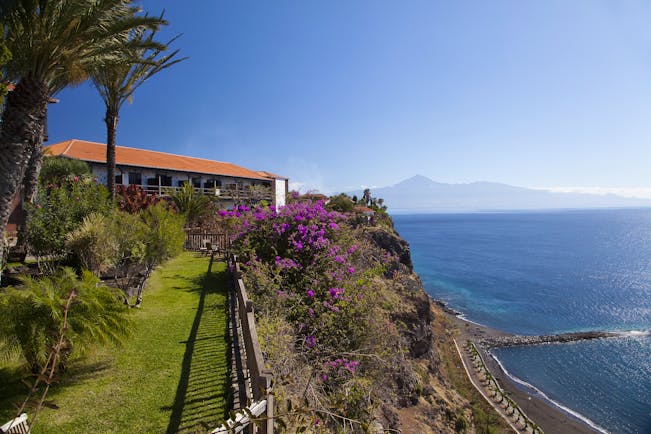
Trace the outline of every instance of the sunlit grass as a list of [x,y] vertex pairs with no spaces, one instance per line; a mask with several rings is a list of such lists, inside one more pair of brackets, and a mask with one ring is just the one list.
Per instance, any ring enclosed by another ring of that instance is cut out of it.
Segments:
[[[207,274],[210,259],[189,253],[184,253],[166,264],[153,274],[145,291],[142,308],[133,311],[135,325],[132,335],[122,347],[100,347],[84,358],[71,362],[61,382],[54,387],[48,399],[54,402],[60,409],[46,408],[38,417],[33,433],[153,433],[206,431],[217,426],[227,415],[229,387],[226,296],[226,276],[224,263],[213,264],[211,273]],[[20,400],[26,391],[17,380],[15,363],[5,362],[6,367],[0,370],[0,414],[2,423],[12,417],[12,403]]]

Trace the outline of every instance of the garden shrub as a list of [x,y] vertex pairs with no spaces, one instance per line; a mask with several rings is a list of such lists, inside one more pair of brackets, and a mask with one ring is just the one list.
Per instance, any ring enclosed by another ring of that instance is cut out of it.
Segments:
[[27,238],[31,251],[38,257],[51,256],[61,258],[67,256],[70,252],[66,246],[66,236],[80,226],[84,218],[92,213],[106,214],[112,206],[108,200],[108,192],[105,187],[91,180],[75,177],[70,180],[65,180],[58,184],[51,184],[40,189],[34,206],[28,204],[30,217],[27,226]]
[[75,176],[79,179],[92,179],[92,173],[89,165],[84,161],[72,159],[64,157],[44,155],[41,169],[39,175],[39,182],[42,188],[51,185],[59,185],[64,182],[73,181]]
[[165,203],[161,202],[148,208],[141,213],[141,218],[146,229],[144,243],[145,241],[145,252],[144,259],[149,265],[154,266],[159,264],[165,260],[179,254],[182,250],[186,235],[183,229],[185,222],[184,216],[168,208]]
[[120,247],[116,235],[117,231],[112,227],[113,215],[108,216],[98,213],[93,213],[85,217],[81,225],[75,230],[67,235],[66,240],[66,246],[75,257],[80,265],[98,276],[114,265],[117,259]]
[[214,206],[213,200],[209,196],[196,192],[192,184],[186,182],[182,187],[175,191],[171,192],[170,197],[171,201],[175,204],[177,210],[185,216],[187,225],[192,225],[197,223],[204,217],[212,213]]
[[[120,302],[115,290],[102,285],[98,278],[86,270],[79,279],[71,268],[62,268],[55,275],[39,279],[23,277],[21,286],[16,288],[11,287],[0,290],[0,330],[9,348],[16,347],[20,349],[26,363],[33,371],[38,372],[45,363],[54,345],[63,331],[65,346],[60,356],[63,362],[74,352],[82,352],[94,344],[111,341],[119,342],[128,334],[130,327],[130,320],[126,309]],[[65,302],[73,291],[76,295],[67,316],[68,326],[66,330],[62,329]]]
[[166,206],[166,202],[160,202],[136,214],[116,210],[109,215],[95,213],[85,218],[81,226],[67,236],[67,246],[75,255],[82,266],[98,274],[113,267],[115,285],[123,290],[127,298],[132,288],[138,288],[138,305],[142,300],[142,293],[145,281],[157,265],[181,252],[186,235],[183,229],[185,220],[183,216]]
[[116,185],[116,191],[115,198],[118,208],[122,211],[128,212],[133,214],[138,213],[159,202],[160,198],[155,194],[149,194],[141,187],[133,184],[126,187],[123,185]]

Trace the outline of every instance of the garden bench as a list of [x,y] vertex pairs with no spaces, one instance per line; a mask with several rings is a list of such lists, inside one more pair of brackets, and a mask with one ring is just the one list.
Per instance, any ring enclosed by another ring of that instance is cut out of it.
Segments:
[[26,413],[22,413],[19,417],[13,419],[0,427],[0,432],[4,434],[30,434],[30,429],[27,423],[27,419],[28,417]]
[[204,239],[203,241],[202,239],[201,245],[199,249],[200,252],[206,254],[206,255],[211,253],[211,244],[210,240],[206,239]]
[[263,400],[256,403],[255,402],[245,408],[246,412],[238,412],[235,416],[235,420],[229,419],[222,425],[211,432],[211,434],[222,434],[234,432],[235,434],[242,432],[251,422],[249,414],[254,417],[258,417],[265,412],[267,401]]

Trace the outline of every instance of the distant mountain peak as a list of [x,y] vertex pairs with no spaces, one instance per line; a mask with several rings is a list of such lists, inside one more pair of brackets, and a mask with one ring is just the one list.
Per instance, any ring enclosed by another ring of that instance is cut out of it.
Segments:
[[583,208],[642,207],[651,207],[651,200],[631,199],[614,195],[601,196],[597,195],[573,193],[557,193],[544,190],[539,190],[486,181],[451,184],[437,182],[423,175],[418,174],[388,187],[373,189],[372,194],[384,199],[390,210],[404,210],[438,212],[514,210],[529,210]]
[[399,182],[393,186],[395,187],[402,186],[402,187],[406,186],[417,185],[423,186],[440,184],[425,176],[421,175],[416,175],[409,178]]

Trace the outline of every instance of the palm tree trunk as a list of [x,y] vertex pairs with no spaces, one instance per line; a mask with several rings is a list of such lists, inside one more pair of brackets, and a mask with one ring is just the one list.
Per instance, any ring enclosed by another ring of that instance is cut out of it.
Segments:
[[142,279],[139,285],[136,300],[134,307],[138,308],[141,306],[143,297],[142,296],[146,285],[153,268],[152,266],[146,264]]
[[116,135],[118,120],[118,111],[113,109],[107,108],[105,117],[105,121],[107,129],[107,154],[106,158],[107,170],[107,186],[111,199],[115,199],[115,181],[116,159]]
[[[34,203],[38,190],[38,183],[39,175],[42,163],[43,151],[41,146],[36,146],[33,150],[23,180],[23,195],[25,203]],[[24,220],[18,229],[16,251],[23,253],[26,253],[27,243],[27,225],[29,218],[29,211],[25,209]]]
[[[47,114],[48,94],[48,88],[44,82],[28,77],[22,79],[7,97],[5,109],[2,114],[2,127],[0,131],[0,230],[5,230],[11,210],[12,202],[22,181],[33,152],[42,145],[43,129]],[[4,263],[6,252],[0,248],[0,264]]]

